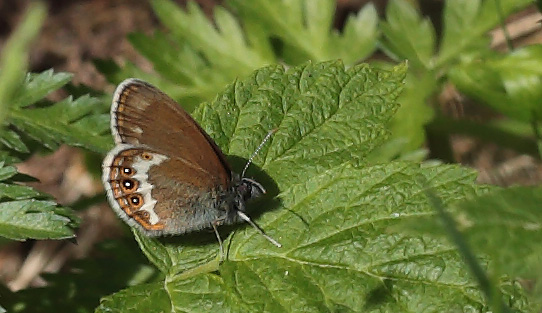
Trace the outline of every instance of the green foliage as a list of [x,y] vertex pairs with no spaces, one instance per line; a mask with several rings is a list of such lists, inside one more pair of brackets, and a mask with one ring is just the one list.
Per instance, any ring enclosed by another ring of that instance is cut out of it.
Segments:
[[261,0],[253,1],[230,0],[229,4],[237,10],[243,21],[247,21],[247,30],[257,22],[265,32],[265,36],[279,39],[285,47],[277,53],[279,58],[284,58],[287,63],[295,65],[306,60],[320,61],[340,58],[347,64],[352,64],[363,59],[371,54],[375,47],[378,32],[376,25],[378,17],[373,6],[368,5],[355,16],[348,19],[341,35],[333,29],[333,21],[335,1],[329,0],[272,1]]
[[230,1],[230,6],[236,10],[235,15],[220,7],[215,8],[214,23],[208,20],[199,7],[193,2],[188,3],[185,11],[169,0],[156,0],[151,2],[154,10],[161,22],[169,28],[170,34],[156,33],[152,36],[133,34],[130,39],[135,48],[151,62],[157,75],[144,73],[130,64],[121,69],[102,62],[98,64],[112,82],[118,83],[124,78],[133,76],[140,77],[158,85],[190,111],[199,103],[210,100],[229,83],[239,77],[246,77],[255,69],[282,61],[292,65],[303,63],[308,60],[319,61],[341,58],[346,64],[351,65],[362,60],[373,52],[376,46],[378,33],[377,26],[378,17],[373,6],[368,6],[355,17],[349,18],[342,33],[333,30],[332,23],[334,1],[329,0],[269,1]]
[[519,49],[509,54],[487,56],[482,60],[476,59],[466,62],[455,68],[450,73],[450,77],[454,84],[466,94],[490,106],[497,111],[510,117],[527,123],[536,120],[542,120],[542,70],[542,46],[536,45]]
[[540,244],[542,237],[542,212],[539,207],[542,202],[542,189],[538,187],[515,187],[508,189],[502,189],[459,205],[459,226],[472,246],[479,252],[490,256],[491,262],[491,269],[494,275],[507,275],[532,281],[538,285],[532,288],[532,295],[540,307],[542,303],[541,249]]
[[[532,282],[533,286],[527,287],[529,301],[525,302],[525,309],[529,312],[537,312],[542,304],[540,278],[541,261],[539,244],[542,232],[539,206],[542,194],[539,187],[515,187],[507,189],[492,188],[478,196],[450,205],[444,205],[439,197],[440,192],[433,190],[426,190],[433,206],[438,213],[438,223],[433,216],[422,216],[416,222],[406,221],[396,227],[396,231],[408,231],[413,234],[424,235],[430,234],[443,237],[447,236],[455,244],[465,260],[471,273],[477,280],[481,290],[485,293],[494,312],[510,312],[505,301],[500,301],[499,294],[511,290],[496,288],[495,283],[507,277],[513,277],[524,282]],[[484,260],[487,270],[483,269],[480,264],[480,256]]]
[[77,218],[73,215],[69,209],[57,207],[53,201],[47,200],[38,200],[45,198],[45,195],[38,192],[29,187],[17,184],[13,181],[17,172],[16,168],[12,166],[2,166],[0,169],[0,199],[4,199],[0,204],[0,236],[16,240],[24,240],[29,238],[40,239],[61,239],[74,237],[73,229],[77,224]]
[[[506,16],[530,4],[532,0],[468,0],[446,1],[443,16],[442,40],[437,40],[435,30],[429,19],[425,18],[406,0],[392,0],[387,7],[385,20],[379,21],[373,5],[367,5],[356,15],[348,18],[341,32],[333,30],[334,0],[308,0],[280,1],[258,0],[252,1],[228,0],[227,9],[216,6],[212,22],[206,17],[195,3],[189,2],[184,10],[167,0],[156,0],[151,2],[154,10],[162,23],[169,29],[169,33],[157,32],[153,35],[133,34],[130,39],[135,48],[153,64],[155,73],[145,73],[130,63],[122,68],[102,62],[98,64],[112,82],[117,83],[127,77],[136,76],[156,84],[191,112],[198,103],[210,100],[232,80],[248,76],[254,69],[279,62],[294,66],[310,60],[317,61],[340,59],[348,66],[358,63],[372,54],[379,40],[383,51],[395,61],[408,60],[410,67],[405,91],[398,100],[401,105],[397,114],[391,121],[392,135],[386,145],[387,153],[375,153],[372,160],[376,162],[386,161],[392,158],[408,158],[424,155],[420,150],[426,138],[426,125],[438,116],[430,106],[431,102],[449,80],[449,76],[471,64],[476,68],[476,62],[490,53],[488,31],[502,22],[499,16]],[[476,69],[467,68],[466,77],[476,74]],[[486,94],[493,92],[486,85],[482,85]],[[454,74],[451,82],[457,82]],[[457,129],[445,129],[451,133]],[[466,84],[457,84],[461,88]]]
[[386,21],[381,23],[381,27],[384,35],[383,42],[384,46],[389,54],[395,56],[396,59],[406,59],[413,63],[413,68],[421,68],[428,69],[432,67],[431,60],[435,51],[435,31],[428,19],[422,19],[417,11],[408,2],[401,0],[392,0],[388,5],[386,11]]
[[11,127],[2,136],[2,141],[6,146],[19,152],[29,152],[27,145],[23,142],[19,135],[21,132],[42,144],[47,148],[52,150],[57,148],[60,143],[83,147],[96,152],[104,152],[111,146],[109,133],[107,134],[109,122],[109,117],[104,106],[98,99],[88,96],[84,96],[74,100],[69,97],[55,104],[51,104],[40,100],[48,94],[69,82],[71,75],[63,73],[55,74],[50,70],[39,74],[29,74],[11,101],[11,107],[6,120]]
[[[443,15],[442,39],[437,47],[435,36],[435,29],[427,18],[423,18],[406,0],[392,0],[386,8],[386,20],[381,22],[383,50],[391,57],[397,60],[408,59],[411,72],[407,81],[406,90],[398,100],[402,105],[393,121],[393,139],[408,142],[402,148],[410,151],[418,148],[425,142],[426,132],[425,126],[437,115],[426,107],[434,97],[440,93],[443,87],[450,79],[461,90],[470,95],[473,88],[480,87],[474,92],[479,100],[481,90],[486,95],[495,90],[488,89],[489,84],[482,81],[488,76],[480,77],[478,66],[491,52],[489,45],[490,39],[486,34],[490,30],[498,26],[501,13],[506,16],[519,9],[531,4],[531,0],[486,0],[446,0]],[[446,134],[462,131],[457,128],[447,128]],[[470,135],[477,136],[481,127],[479,125]],[[534,62],[536,57],[532,56],[528,62]],[[473,87],[468,84],[479,79]],[[464,75],[460,77],[456,74],[457,70]],[[491,139],[498,142],[500,137],[495,137]],[[465,77],[471,78],[470,82],[462,79]],[[463,62],[471,65],[466,69]],[[490,81],[495,82],[496,77],[491,77]],[[500,97],[492,96],[497,102]]]
[[37,34],[43,22],[46,12],[44,5],[40,3],[34,3],[27,11],[22,23],[11,37],[3,49],[3,55],[0,61],[0,82],[3,82],[0,85],[0,123],[4,120],[9,106],[9,102],[17,86],[23,78],[27,66],[29,45]]
[[[232,232],[225,242],[227,255],[223,263],[218,262],[218,245],[212,233],[161,239],[149,238],[134,232],[142,250],[165,276],[164,281],[135,286],[104,298],[97,312],[175,312],[242,311],[291,312],[306,311],[315,312],[342,311],[431,312],[476,310],[485,311],[489,308],[465,268],[460,254],[444,238],[428,235],[412,235],[405,231],[390,231],[395,225],[435,214],[423,192],[425,185],[419,182],[421,178],[432,182],[447,205],[477,195],[481,189],[474,184],[474,172],[455,166],[421,166],[413,163],[395,162],[378,165],[366,165],[363,158],[384,140],[384,126],[396,109],[395,101],[402,86],[406,68],[400,65],[390,71],[359,65],[346,70],[336,61],[297,66],[285,71],[280,67],[266,67],[230,86],[211,103],[201,105],[193,115],[227,153],[247,159],[269,129],[279,128],[274,136],[255,159],[255,166],[264,171],[251,174],[266,186],[275,182],[277,190],[258,203],[251,212],[263,229],[283,244],[282,248],[274,247],[253,229],[242,225],[230,228]],[[526,301],[519,287],[504,279],[499,285],[506,300],[514,309],[525,310]],[[300,151],[305,151],[305,160],[299,157]],[[359,115],[352,112],[368,112]]]
[[[257,156],[248,172],[270,191],[261,201],[250,205],[250,215],[272,236],[283,244],[282,248],[274,247],[247,225],[220,228],[228,255],[220,264],[215,234],[206,232],[153,240],[134,231],[136,241],[146,257],[160,271],[159,275],[125,242],[104,252],[116,258],[87,259],[73,265],[77,272],[45,276],[50,286],[13,293],[0,288],[2,305],[11,312],[92,311],[105,294],[96,312],[159,312],[260,311],[361,312],[536,311],[533,303],[540,303],[540,284],[527,292],[515,279],[540,280],[540,250],[536,244],[540,236],[539,187],[490,191],[474,184],[475,173],[459,166],[421,164],[407,160],[422,160],[426,131],[423,125],[443,118],[428,105],[448,82],[454,83],[462,92],[517,120],[537,125],[540,114],[540,50],[537,45],[506,54],[491,53],[485,34],[509,14],[532,3],[528,0],[449,0],[444,3],[442,38],[437,38],[434,26],[405,0],[391,0],[384,20],[380,21],[372,4],[348,19],[341,33],[333,29],[334,0],[228,0],[228,9],[216,7],[211,22],[192,1],[183,10],[169,0],[155,0],[150,3],[161,22],[169,29],[169,33],[133,34],[128,38],[135,48],[154,65],[154,73],[147,73],[128,62],[122,68],[107,60],[95,62],[112,83],[134,75],[155,84],[184,105],[230,158],[231,166],[239,171],[270,129],[278,129]],[[45,97],[69,82],[70,74],[50,72],[26,74],[28,47],[42,23],[45,9],[37,4],[2,53],[0,76],[0,165],[0,236],[17,240],[73,237],[77,221],[71,209],[58,206],[45,195],[19,183],[29,178],[17,173],[13,164],[44,148],[53,150],[63,143],[101,153],[110,148],[108,105],[89,95],[53,103]],[[445,232],[432,207],[449,207],[459,232]],[[356,65],[373,53],[378,44],[387,55],[401,64]],[[427,184],[432,188],[442,205],[427,196]]]
[[[19,183],[28,181],[28,177],[18,174],[16,168],[12,165],[22,157],[36,151],[36,142],[49,149],[56,149],[60,143],[65,143],[81,146],[98,151],[104,151],[108,143],[95,135],[104,133],[107,117],[94,114],[99,108],[96,101],[87,96],[73,101],[69,98],[54,105],[42,99],[50,93],[70,81],[71,75],[49,71],[39,74],[25,74],[28,49],[30,43],[37,33],[45,15],[45,8],[39,4],[31,5],[25,18],[16,33],[10,38],[0,60],[1,67],[0,72],[0,105],[2,109],[2,128],[0,132],[0,141],[2,145],[0,153],[0,236],[15,240],[38,239],[58,239],[74,237],[74,229],[77,225],[78,221],[71,209],[57,206],[48,196]],[[102,135],[102,139],[108,138]]]
[[104,135],[107,131],[108,117],[97,113],[107,110],[97,100],[87,96],[74,100],[70,97],[54,105],[43,99],[50,93],[60,88],[70,81],[72,75],[64,73],[55,74],[51,71],[47,71],[40,74],[25,74],[29,44],[38,32],[47,10],[38,3],[30,7],[26,17],[15,34],[10,38],[0,60],[0,120],[2,124],[2,130],[0,134],[0,142],[3,147],[18,153],[27,154],[31,152],[27,142],[29,138],[35,140],[47,148],[56,149],[60,143],[64,143],[83,147],[99,152],[104,152],[109,145],[109,137]]

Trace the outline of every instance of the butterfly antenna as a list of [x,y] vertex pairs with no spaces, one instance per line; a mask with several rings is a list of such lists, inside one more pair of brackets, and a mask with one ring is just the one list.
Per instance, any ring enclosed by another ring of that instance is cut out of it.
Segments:
[[237,213],[241,218],[242,219],[247,222],[254,228],[265,238],[273,244],[278,247],[282,247],[282,245],[274,239],[268,235],[264,233],[264,231],[250,219],[250,217],[245,214],[245,213],[241,211],[237,211]]
[[245,174],[249,166],[253,161],[256,156],[262,148],[264,145],[270,138],[278,129],[276,128],[268,132],[268,133],[264,138],[260,144],[256,149],[247,162],[241,174],[241,177],[245,177]]

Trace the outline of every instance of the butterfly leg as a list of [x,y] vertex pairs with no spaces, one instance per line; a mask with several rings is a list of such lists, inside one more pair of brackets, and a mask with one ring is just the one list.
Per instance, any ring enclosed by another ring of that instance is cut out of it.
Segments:
[[219,263],[221,263],[224,259],[224,254],[223,243],[217,228],[220,223],[218,222],[220,221],[216,221],[212,223],[212,226],[219,243],[220,251],[220,256]]

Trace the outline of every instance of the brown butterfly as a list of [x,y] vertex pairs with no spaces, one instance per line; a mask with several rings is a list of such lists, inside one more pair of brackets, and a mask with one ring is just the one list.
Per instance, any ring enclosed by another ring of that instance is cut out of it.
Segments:
[[109,202],[116,213],[126,222],[148,236],[177,235],[213,227],[222,249],[222,244],[216,226],[244,221],[249,223],[277,247],[282,245],[267,235],[246,215],[246,201],[264,194],[266,190],[258,182],[232,172],[221,150],[209,136],[186,111],[172,99],[155,87],[143,81],[135,79],[127,79],[118,86],[115,92],[111,109],[111,130],[116,146],[108,153],[103,162],[103,181]]

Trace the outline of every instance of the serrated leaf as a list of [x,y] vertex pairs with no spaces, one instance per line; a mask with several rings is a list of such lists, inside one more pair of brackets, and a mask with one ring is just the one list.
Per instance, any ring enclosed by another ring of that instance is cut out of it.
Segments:
[[16,185],[10,184],[0,183],[0,198],[8,198],[17,200],[21,199],[38,198],[42,198],[46,197],[46,195],[30,187],[21,185]]
[[187,6],[187,11],[180,9],[177,5],[170,1],[151,1],[154,10],[161,20],[172,32],[175,36],[175,39],[181,42],[184,40],[188,41],[192,47],[197,47],[198,51],[206,57],[207,61],[223,71],[229,71],[234,70],[235,73],[243,73],[248,74],[252,69],[264,65],[270,61],[261,58],[261,56],[250,48],[244,40],[244,36],[238,23],[234,20],[232,15],[218,6],[215,11],[216,26],[211,23],[200,9],[197,4],[193,2],[189,2]]
[[[55,149],[62,143],[86,148],[93,151],[102,152],[106,151],[111,145],[108,132],[109,116],[103,113],[105,109],[100,100],[88,96],[84,96],[74,100],[69,97],[55,104],[36,107],[31,105],[52,91],[68,82],[71,76],[63,73],[55,74],[50,70],[39,74],[29,74],[14,101],[15,105],[9,113],[8,122],[20,131],[39,142],[49,149]],[[20,152],[23,142],[19,140],[12,142]]]
[[101,300],[100,306],[96,309],[95,313],[104,312],[108,312],[112,313],[117,312],[121,313],[138,312],[173,312],[172,305],[170,297],[164,287],[164,282],[157,282],[148,284],[140,285],[129,288]]
[[[415,177],[420,175],[433,182],[444,195],[445,202],[453,202],[475,193],[474,174],[455,166],[424,167],[405,163],[393,163],[384,165],[362,168],[342,166],[293,186],[281,194],[284,208],[266,214],[258,221],[268,232],[283,243],[283,248],[273,247],[250,228],[234,234],[228,256],[219,269],[219,276],[209,273],[181,278],[177,275],[167,278],[165,282],[130,288],[104,299],[97,312],[143,311],[206,312],[219,308],[224,312],[326,312],[339,310],[345,312],[375,311],[398,312],[421,312],[465,311],[471,309],[488,310],[482,296],[464,268],[462,259],[447,241],[424,236],[413,236],[386,230],[401,221],[432,214],[432,210],[423,193],[424,185],[416,183]],[[524,304],[518,294],[506,292],[507,296],[516,309],[522,309]]]
[[[178,100],[187,111],[192,111],[196,105],[215,96],[218,90],[224,86],[230,81],[235,78],[230,72],[217,69],[208,63],[197,50],[187,43],[180,43],[179,46],[172,40],[162,33],[157,32],[152,36],[137,33],[130,35],[129,39],[133,46],[144,56],[153,63],[155,71],[168,80],[163,80],[157,81],[155,77],[146,77],[151,82],[155,84],[160,85],[162,90]],[[141,77],[138,72],[134,75],[127,73],[131,66],[123,69],[123,77]],[[115,84],[121,81],[115,80]]]
[[343,35],[332,32],[335,3],[330,0],[314,0],[272,1],[263,0],[251,1],[232,0],[228,3],[238,10],[243,20],[256,21],[265,28],[269,36],[282,40],[286,46],[282,55],[288,63],[293,64],[303,63],[307,60],[322,61],[337,58],[341,58],[349,65],[364,58],[372,52],[375,48],[377,32],[376,27],[377,16],[371,6],[359,13],[357,19],[348,19]]
[[29,153],[29,150],[27,146],[26,146],[17,132],[8,129],[4,129],[0,134],[0,142],[4,145],[9,149],[16,150],[14,151],[25,153]]
[[426,134],[424,126],[431,121],[434,115],[434,111],[427,103],[428,99],[437,91],[437,83],[432,72],[425,72],[420,75],[418,75],[413,72],[409,72],[406,78],[404,91],[397,100],[400,105],[396,115],[394,115],[390,126],[392,133],[392,138],[403,138],[407,140],[406,144],[401,150],[402,152],[411,151],[420,147],[424,144]]
[[414,68],[428,69],[432,68],[432,63],[431,59],[433,56],[435,48],[435,30],[429,19],[423,19],[417,11],[406,0],[394,0],[390,1],[386,9],[386,20],[380,24],[385,39],[384,46],[387,51],[400,60],[409,60]]
[[50,201],[26,200],[21,200],[17,201],[9,201],[0,203],[0,236],[15,240],[24,240],[29,238],[38,239],[61,239],[74,237],[73,229],[67,225],[72,222],[69,218],[55,213],[55,203]]
[[[96,312],[161,312],[206,312],[218,310],[222,312],[363,312],[367,311],[402,312],[485,311],[489,308],[453,245],[438,236],[418,235],[392,230],[395,225],[435,214],[424,193],[425,185],[419,183],[420,177],[431,182],[447,205],[477,194],[480,188],[474,184],[475,173],[458,166],[434,166],[397,162],[364,167],[352,152],[360,151],[349,132],[368,137],[363,143],[368,153],[382,140],[381,133],[394,110],[394,102],[401,87],[406,68],[402,65],[390,71],[360,65],[347,70],[338,62],[301,65],[286,71],[278,67],[268,67],[257,71],[249,78],[235,82],[211,104],[203,104],[194,115],[225,152],[248,158],[269,129],[278,128],[273,138],[253,161],[266,173],[256,178],[266,186],[276,184],[276,193],[249,207],[249,213],[268,234],[283,244],[282,248],[274,247],[253,229],[244,225],[233,226],[234,231],[225,242],[226,257],[219,267],[217,261],[218,243],[203,245],[214,237],[212,232],[155,240],[135,234],[144,252],[166,274],[165,281],[126,289],[103,300]],[[524,296],[520,288],[503,279],[502,288],[512,306],[520,310],[525,307]],[[330,141],[339,141],[336,147],[350,153],[339,157],[321,150]],[[306,154],[293,162],[281,161],[291,150]],[[318,137],[310,145],[308,139],[312,136]],[[344,106],[334,104],[346,98]]]
[[11,180],[17,176],[17,172],[14,166],[1,166],[0,171],[0,199],[4,200],[0,204],[0,236],[15,240],[36,239],[55,239],[70,238],[74,236],[73,227],[77,224],[77,220],[72,211],[59,207],[52,201],[40,200],[48,196],[27,186],[16,184]]
[[[481,4],[481,0],[458,0],[454,1],[446,1],[443,16],[444,31],[443,34],[442,43],[440,47],[440,53],[444,54],[456,48],[457,44],[465,40],[465,37],[470,37],[470,30],[473,24],[475,23],[478,16]],[[476,46],[488,44],[489,38],[484,39],[478,38],[476,41],[471,43]]]
[[[373,6],[368,6],[354,18],[349,18],[345,26],[344,33],[340,34],[332,29],[335,3],[329,0],[308,1],[304,0],[286,1],[231,1],[232,6],[238,11],[232,13],[219,6],[214,8],[214,23],[205,16],[196,3],[188,2],[186,9],[181,9],[171,1],[159,0],[152,2],[153,8],[162,22],[170,30],[170,34],[156,33],[152,36],[134,34],[129,37],[133,46],[150,61],[159,76],[147,73],[128,62],[121,70],[99,61],[97,67],[108,76],[109,82],[118,83],[127,77],[138,77],[157,85],[170,96],[180,102],[189,112],[201,102],[210,100],[229,83],[237,78],[244,78],[257,68],[283,60],[287,63],[299,64],[310,60],[326,60],[340,58],[350,65],[364,59],[375,49],[378,34],[377,25],[378,18]],[[277,47],[275,38],[286,43],[287,47],[281,48]],[[270,12],[274,15],[269,17]]]
[[189,112],[198,104],[210,99],[228,83],[238,77],[246,76],[254,69],[275,62],[269,42],[263,42],[264,37],[255,38],[254,34],[261,34],[261,27],[243,28],[238,20],[230,13],[221,7],[216,7],[214,12],[215,24],[207,18],[195,2],[188,2],[186,10],[181,9],[174,2],[161,0],[151,2],[155,12],[161,20],[172,32],[168,36],[158,32],[151,37],[139,34],[131,35],[131,42],[154,66],[156,70],[164,79],[160,79],[153,75],[140,71],[131,64],[124,67],[120,73],[115,73],[115,79],[110,79],[117,83],[127,77],[139,77],[157,85],[175,99],[179,100]]
[[[274,173],[273,178],[279,186],[290,184],[325,169],[346,162],[359,162],[376,146],[385,140],[387,133],[385,125],[397,108],[395,101],[401,90],[406,69],[403,65],[391,71],[378,71],[364,64],[345,70],[341,62],[325,62],[315,64],[311,63],[284,71],[282,67],[269,67],[255,72],[252,76],[229,87],[217,100],[214,104],[204,104],[194,114],[196,118],[202,120],[202,126],[223,148],[226,153],[234,153],[248,158],[260,143],[256,141],[247,142],[247,138],[262,138],[271,130],[277,128],[269,145],[265,145],[254,161],[269,173]],[[282,168],[297,168],[297,170],[282,171]],[[232,139],[227,144],[227,137]],[[220,112],[217,107],[223,108]]]
[[357,63],[365,59],[371,55],[376,48],[377,40],[380,35],[380,31],[378,28],[378,14],[373,4],[369,3],[362,8],[356,16],[349,16],[346,21],[345,25],[341,34],[333,32],[330,41],[330,57],[340,59],[348,65]]
[[3,166],[5,165],[4,162],[1,162],[0,165],[0,180],[5,180],[14,176],[17,174],[17,169],[13,166]]
[[14,103],[15,106],[21,108],[34,104],[45,97],[50,93],[60,88],[69,82],[73,75],[69,73],[56,73],[51,69],[38,74],[31,73],[26,76],[25,82],[18,91]]

